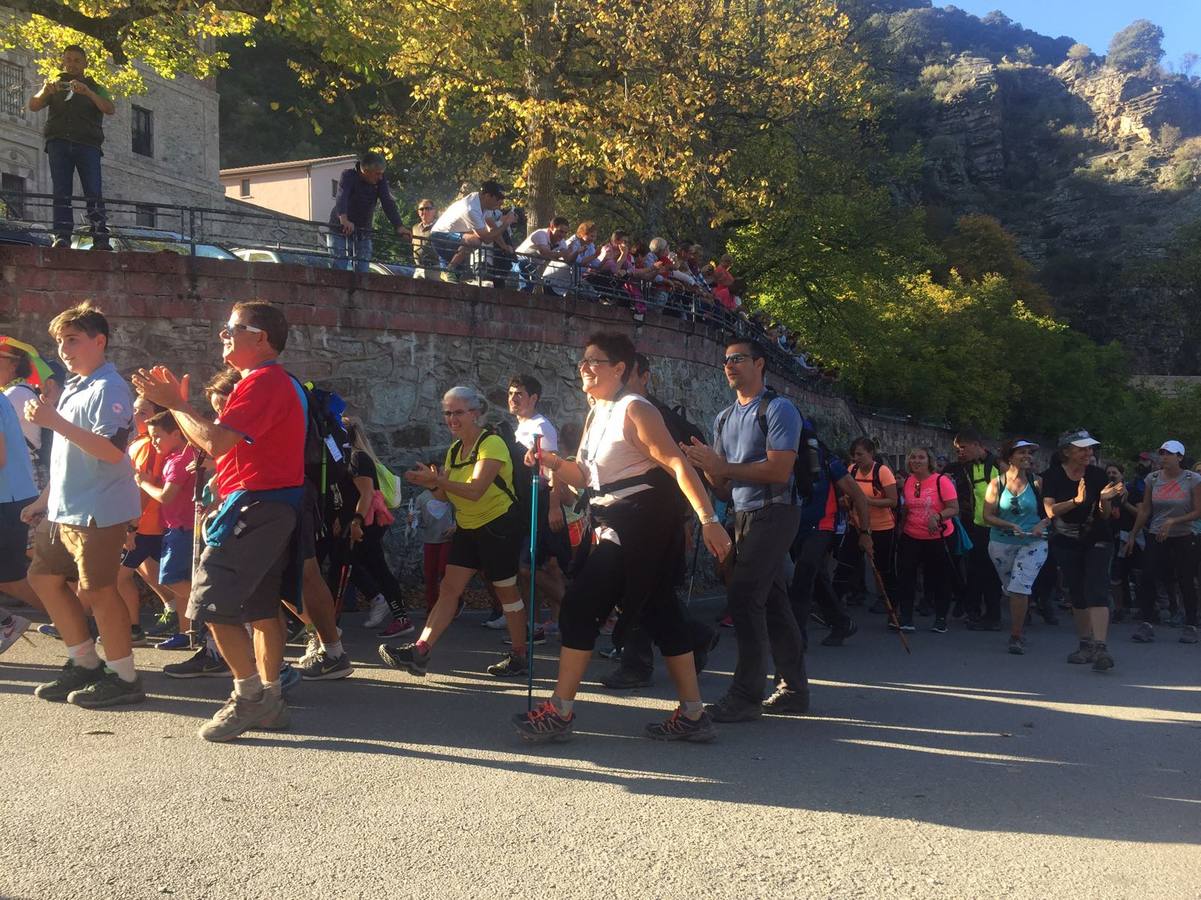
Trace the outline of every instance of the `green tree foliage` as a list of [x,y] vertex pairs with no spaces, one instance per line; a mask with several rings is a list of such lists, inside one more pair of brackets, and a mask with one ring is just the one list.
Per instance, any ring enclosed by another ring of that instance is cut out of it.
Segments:
[[1147,19],[1138,19],[1114,35],[1110,42],[1106,61],[1108,65],[1122,71],[1137,71],[1156,64],[1164,57],[1163,43],[1164,30]]

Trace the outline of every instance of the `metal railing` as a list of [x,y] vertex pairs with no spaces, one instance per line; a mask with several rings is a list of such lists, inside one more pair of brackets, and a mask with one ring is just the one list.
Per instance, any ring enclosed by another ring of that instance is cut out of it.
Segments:
[[[569,262],[490,247],[476,248],[452,271],[450,264],[457,249],[443,234],[435,240],[402,237],[379,229],[342,242],[336,226],[271,213],[104,198],[103,209],[90,209],[85,196],[58,199],[60,217],[70,218],[71,246],[84,250],[105,242],[115,251],[173,251],[189,255],[367,271],[383,275],[436,279],[550,295],[629,309],[634,320],[645,321],[647,314],[677,321],[721,341],[734,337],[757,340],[766,350],[770,367],[820,391],[833,392],[831,381],[784,349],[744,313],[723,307],[704,283],[694,278],[691,283],[661,274],[650,279],[630,278]],[[55,197],[50,194],[0,191],[0,243],[50,244],[54,237]]]

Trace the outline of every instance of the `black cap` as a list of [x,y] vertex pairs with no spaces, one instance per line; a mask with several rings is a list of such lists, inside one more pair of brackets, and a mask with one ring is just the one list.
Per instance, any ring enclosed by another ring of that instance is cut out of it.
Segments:
[[481,183],[480,192],[489,194],[497,197],[503,199],[505,194],[499,183],[493,180],[486,180]]

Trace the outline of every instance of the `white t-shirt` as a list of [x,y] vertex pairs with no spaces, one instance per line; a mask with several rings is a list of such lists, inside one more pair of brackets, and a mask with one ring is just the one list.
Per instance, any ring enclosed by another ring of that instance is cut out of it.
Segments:
[[42,431],[41,427],[26,420],[24,416],[24,406],[27,401],[38,397],[36,391],[27,384],[14,384],[5,389],[4,393],[15,410],[23,433],[29,445],[35,453],[41,450],[42,436]]
[[443,232],[466,233],[488,228],[478,191],[463,196],[450,204],[433,225],[432,232]]
[[541,413],[535,413],[535,415],[527,419],[520,419],[515,429],[515,440],[527,449],[533,449],[535,435],[541,435],[542,439],[541,445],[543,450],[557,453],[559,449],[557,430]]
[[518,247],[516,253],[525,255],[538,256],[540,251],[548,253],[554,251],[562,251],[566,245],[561,241],[556,244],[551,241],[549,229],[543,228],[532,231]]

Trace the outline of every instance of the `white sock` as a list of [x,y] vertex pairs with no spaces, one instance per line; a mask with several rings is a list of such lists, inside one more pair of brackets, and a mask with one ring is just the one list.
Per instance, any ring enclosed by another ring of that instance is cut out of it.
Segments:
[[338,641],[328,644],[323,643],[323,651],[332,659],[338,659],[343,655],[344,651],[342,642],[339,639]]
[[257,700],[261,698],[263,686],[260,675],[257,673],[252,676],[244,679],[234,679],[234,694],[238,697],[251,700]]
[[574,700],[565,700],[555,695],[551,695],[550,701],[554,706],[561,717],[566,718],[571,717],[573,710]]
[[69,658],[78,666],[88,669],[95,669],[101,665],[101,661],[95,650],[95,642],[90,639],[80,644],[67,647]]
[[132,683],[136,681],[137,675],[132,654],[120,659],[107,660],[107,667],[113,671],[124,681],[128,683]]
[[264,694],[271,694],[276,697],[281,697],[281,687],[280,683],[277,679],[276,681],[267,682],[263,683],[263,688]]

